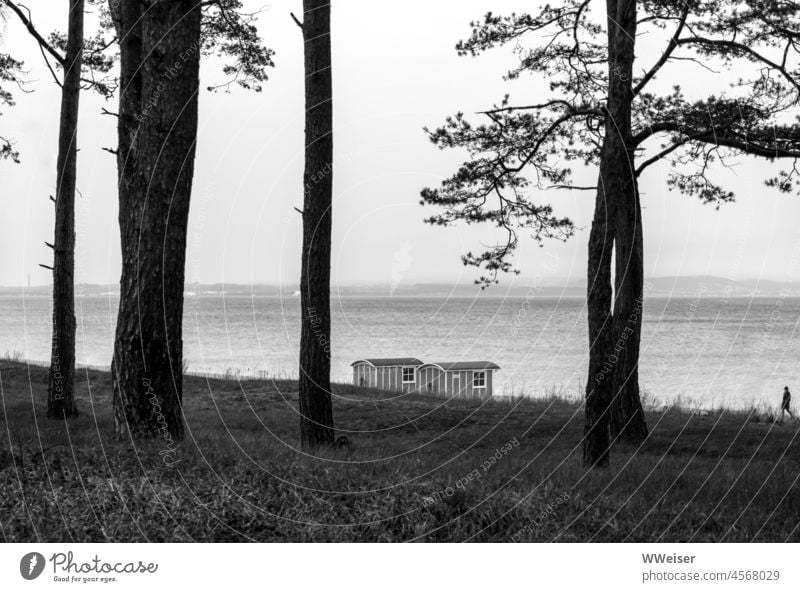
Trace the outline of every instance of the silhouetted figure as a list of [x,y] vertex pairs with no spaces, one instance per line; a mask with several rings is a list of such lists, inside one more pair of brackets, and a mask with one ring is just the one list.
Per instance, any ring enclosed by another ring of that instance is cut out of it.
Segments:
[[795,418],[790,408],[791,400],[791,395],[787,385],[783,392],[783,396],[781,406],[781,422],[783,420],[785,413],[788,413],[793,421]]

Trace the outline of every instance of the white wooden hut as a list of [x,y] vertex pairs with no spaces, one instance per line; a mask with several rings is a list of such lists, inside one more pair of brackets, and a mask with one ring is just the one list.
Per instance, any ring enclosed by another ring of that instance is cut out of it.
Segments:
[[417,371],[417,390],[421,393],[460,397],[491,397],[493,393],[493,372],[500,369],[498,365],[488,361],[475,361],[471,362],[451,362],[427,363],[420,366]]
[[425,394],[459,397],[491,397],[493,393],[493,373],[501,368],[494,363],[487,361],[432,363],[425,363],[415,358],[374,358],[358,360],[352,363],[354,385],[396,392],[417,392]]
[[353,369],[353,385],[362,386],[397,392],[411,392],[416,390],[417,386],[416,374],[417,370],[423,363],[419,359],[407,357],[408,358],[377,358],[357,360],[351,365]]

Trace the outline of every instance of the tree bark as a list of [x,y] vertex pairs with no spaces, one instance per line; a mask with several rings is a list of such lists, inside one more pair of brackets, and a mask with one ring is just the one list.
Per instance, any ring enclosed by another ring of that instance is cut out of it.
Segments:
[[182,397],[182,327],[186,240],[197,134],[201,13],[199,0],[155,0],[144,10],[139,2],[122,2],[115,21],[121,33],[121,87],[118,161],[122,271],[112,373],[116,432],[120,437],[128,434],[133,438],[160,437],[169,442],[183,438]]
[[643,307],[643,245],[641,211],[636,178],[628,179],[632,190],[624,193],[617,210],[616,262],[614,328],[615,343],[613,355],[618,358],[614,374],[614,394],[612,406],[611,434],[614,438],[634,443],[640,443],[649,435],[640,396],[638,373]]
[[614,199],[616,203],[615,246],[615,291],[613,333],[613,346],[608,355],[613,367],[613,391],[611,421],[611,434],[613,438],[640,443],[648,434],[640,398],[638,374],[642,319],[644,261],[641,211],[637,180],[635,174],[635,154],[632,135],[631,106],[633,98],[632,75],[635,56],[636,20],[637,8],[635,0],[617,0],[608,4],[616,8],[614,44],[610,48],[613,64],[609,89],[609,114],[614,128],[606,131],[613,134],[618,145],[608,156],[607,168],[615,177]]
[[[586,386],[585,417],[583,448],[583,462],[586,467],[601,468],[609,466],[610,448],[609,428],[610,424],[610,404],[612,399],[613,383],[605,367],[607,355],[612,338],[613,317],[612,305],[611,263],[614,238],[614,202],[609,198],[604,160],[601,161],[594,216],[590,233],[588,252],[587,300],[589,343],[589,366]],[[609,149],[607,135],[602,150],[604,155]]]
[[77,168],[77,140],[84,29],[84,0],[67,0],[69,8],[68,29],[63,82],[62,86],[57,164],[56,186],[53,275],[53,324],[51,356],[48,385],[47,417],[57,419],[67,418],[77,414],[74,398],[75,350],[76,326],[74,302],[75,200]]
[[330,267],[331,253],[333,146],[332,129],[332,87],[330,21],[330,0],[303,0],[304,15],[302,28],[305,45],[305,104],[306,110],[303,230],[301,281],[301,333],[299,371],[299,395],[301,444],[307,450],[334,442],[333,418],[330,387]]
[[[629,383],[617,378],[637,366],[641,313],[633,327],[628,325],[641,292],[642,278],[642,251],[640,215],[634,173],[634,155],[631,120],[632,82],[636,27],[637,0],[607,0],[607,20],[609,63],[609,83],[597,200],[589,244],[588,289],[587,299],[590,348],[589,375],[587,381],[584,438],[584,465],[594,467],[608,466],[613,412],[621,407],[616,389],[624,386],[626,393],[634,392]],[[620,342],[623,331],[636,333],[628,339],[637,347],[622,346],[626,361],[620,363]],[[611,244],[615,246],[615,292],[612,312],[611,279]],[[633,377],[638,401],[638,374]]]

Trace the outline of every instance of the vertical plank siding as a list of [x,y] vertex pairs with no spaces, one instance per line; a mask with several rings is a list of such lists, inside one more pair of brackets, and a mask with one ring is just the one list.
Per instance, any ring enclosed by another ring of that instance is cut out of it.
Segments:
[[[410,393],[414,392],[439,396],[461,397],[468,398],[487,398],[493,395],[493,369],[481,370],[460,370],[442,371],[438,366],[415,367],[415,381],[411,383],[403,383],[403,366],[385,366],[373,367],[370,363],[360,362],[353,365],[353,385],[360,386],[363,378],[363,386],[394,392]],[[485,377],[485,388],[474,388],[475,372],[483,372]]]

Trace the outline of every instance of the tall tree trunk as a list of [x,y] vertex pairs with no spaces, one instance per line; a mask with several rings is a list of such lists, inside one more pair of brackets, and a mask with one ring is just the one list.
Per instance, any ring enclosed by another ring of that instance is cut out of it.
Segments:
[[[626,274],[624,266],[638,254],[641,263],[641,242],[634,248],[635,226],[630,226],[631,214],[638,199],[633,172],[634,159],[631,120],[632,91],[631,87],[635,45],[637,0],[607,0],[607,17],[609,68],[609,83],[597,200],[589,244],[588,287],[587,301],[590,344],[589,376],[587,380],[584,439],[584,465],[599,467],[608,466],[612,415],[616,405],[616,388],[624,383],[616,378],[629,367],[619,363],[618,343],[621,332],[619,318],[625,319],[631,310],[630,294],[636,291],[636,277],[641,282],[641,265],[638,273]],[[611,243],[616,247],[616,266],[614,310],[611,310]],[[639,332],[635,336],[637,362]]]
[[115,422],[118,435],[130,434],[133,438],[160,437],[170,442],[183,438],[182,397],[182,327],[186,240],[197,134],[201,11],[199,0],[155,0],[144,10],[137,2],[121,2],[118,27],[129,34],[121,36],[121,90],[119,132],[119,217],[122,253],[122,275],[112,371]]
[[619,143],[615,151],[608,155],[607,169],[615,175],[614,196],[616,204],[615,247],[615,291],[613,337],[613,348],[608,355],[613,367],[613,390],[611,424],[611,433],[614,438],[640,443],[648,434],[639,392],[638,369],[641,336],[643,293],[643,244],[640,200],[635,172],[635,156],[632,137],[631,112],[632,94],[632,75],[635,56],[636,20],[637,8],[635,0],[617,0],[608,3],[616,8],[615,25],[616,33],[611,51],[613,66],[611,71],[609,112],[613,126],[611,132]]
[[77,165],[77,138],[84,29],[84,0],[67,0],[69,8],[67,45],[66,46],[64,76],[62,85],[56,185],[53,280],[53,324],[51,358],[49,371],[47,416],[51,418],[64,418],[74,416],[77,412],[74,400],[75,349],[76,325],[74,303],[75,200]]
[[[609,433],[613,381],[611,376],[607,376],[607,355],[612,338],[613,317],[612,311],[611,263],[614,238],[614,203],[609,194],[606,178],[605,160],[601,159],[600,171],[593,222],[590,233],[588,252],[587,302],[589,341],[589,367],[586,388],[583,460],[585,466],[599,468],[608,466],[610,442]],[[602,150],[603,155],[609,151],[607,135]]]
[[614,328],[613,332],[615,337],[614,353],[618,358],[614,374],[614,392],[612,408],[611,435],[618,439],[635,443],[643,441],[649,435],[640,396],[638,374],[643,308],[643,245],[641,211],[636,178],[628,178],[629,185],[632,189],[625,192],[617,209],[616,262]]
[[302,28],[305,45],[305,106],[306,110],[303,230],[301,281],[301,333],[299,371],[299,394],[301,443],[304,448],[309,449],[334,442],[333,418],[330,387],[330,268],[331,252],[333,145],[332,130],[332,87],[330,21],[330,0],[303,0],[304,15]]

